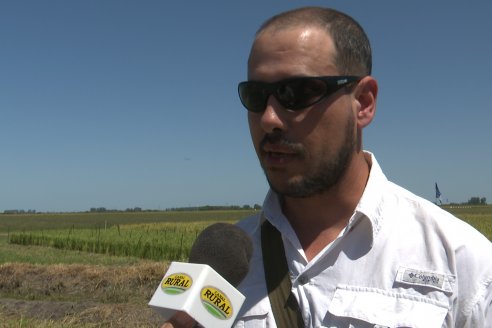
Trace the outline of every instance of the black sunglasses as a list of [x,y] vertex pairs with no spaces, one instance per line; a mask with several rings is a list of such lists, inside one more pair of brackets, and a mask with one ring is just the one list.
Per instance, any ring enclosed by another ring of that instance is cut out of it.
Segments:
[[361,77],[353,76],[322,76],[318,77],[301,77],[291,78],[271,83],[256,81],[248,81],[240,82],[238,86],[239,97],[244,107],[249,111],[259,113],[264,111],[269,97],[273,95],[276,99],[285,109],[293,111],[298,111],[313,105],[319,102],[326,97],[330,96],[343,87],[348,85],[361,79]]

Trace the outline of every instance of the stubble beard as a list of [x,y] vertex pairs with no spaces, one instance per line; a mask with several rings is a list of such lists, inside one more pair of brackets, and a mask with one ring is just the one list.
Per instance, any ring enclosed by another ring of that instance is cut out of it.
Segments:
[[329,160],[320,163],[312,168],[311,172],[307,172],[302,176],[287,182],[286,186],[281,189],[274,184],[270,179],[266,170],[263,168],[267,180],[271,189],[279,195],[284,197],[301,198],[306,198],[325,193],[338,183],[345,173],[350,163],[356,147],[356,143],[354,131],[354,123],[355,117],[351,115],[345,127],[345,139],[341,147],[335,156]]

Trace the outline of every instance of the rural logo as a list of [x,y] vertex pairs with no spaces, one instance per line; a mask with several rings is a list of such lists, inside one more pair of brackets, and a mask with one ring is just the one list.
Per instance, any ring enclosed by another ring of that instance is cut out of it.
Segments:
[[184,273],[174,273],[164,278],[161,285],[162,291],[167,294],[171,295],[175,295],[182,294],[192,286],[192,280],[190,276]]
[[217,318],[223,320],[228,319],[233,315],[232,306],[231,302],[225,294],[220,290],[210,286],[202,288],[201,293],[201,301],[206,310],[212,315]]

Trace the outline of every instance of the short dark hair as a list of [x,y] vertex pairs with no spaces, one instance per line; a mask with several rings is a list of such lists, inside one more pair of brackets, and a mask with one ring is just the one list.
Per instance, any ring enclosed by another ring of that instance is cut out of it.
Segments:
[[334,9],[318,7],[303,7],[278,14],[267,20],[259,29],[256,34],[257,37],[265,31],[275,31],[293,27],[308,26],[313,26],[322,28],[327,31],[332,38],[336,48],[336,53],[335,64],[342,75],[357,75],[361,76],[370,75],[372,70],[372,53],[369,40],[363,28],[351,17]]

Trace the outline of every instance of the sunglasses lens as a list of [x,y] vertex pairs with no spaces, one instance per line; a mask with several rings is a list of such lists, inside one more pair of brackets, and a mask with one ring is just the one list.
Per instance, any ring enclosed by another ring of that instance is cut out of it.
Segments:
[[248,111],[260,113],[264,111],[269,97],[273,95],[284,108],[293,111],[300,110],[312,106],[326,97],[331,95],[343,87],[354,81],[357,81],[361,78],[353,76],[327,76],[323,77],[305,77],[289,79],[273,83],[269,83],[254,81],[248,81],[239,83],[238,89],[241,102]]
[[261,112],[265,110],[267,98],[268,98],[269,94],[267,90],[267,84],[258,82],[241,82],[238,87],[239,95],[241,101],[244,106],[248,111],[257,112]]
[[296,79],[285,82],[278,87],[275,93],[276,98],[285,108],[293,110],[305,108],[317,102],[327,94],[327,85],[323,80],[315,79]]

